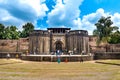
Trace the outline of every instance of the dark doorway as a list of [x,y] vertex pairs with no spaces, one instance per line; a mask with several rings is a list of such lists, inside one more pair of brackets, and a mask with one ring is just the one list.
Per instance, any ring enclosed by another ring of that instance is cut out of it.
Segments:
[[62,42],[61,41],[57,41],[56,44],[56,50],[62,50]]

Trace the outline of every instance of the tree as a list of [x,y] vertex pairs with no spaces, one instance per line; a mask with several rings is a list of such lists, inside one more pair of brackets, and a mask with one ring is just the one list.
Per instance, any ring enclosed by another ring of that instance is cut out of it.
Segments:
[[17,30],[16,26],[9,26],[5,28],[4,39],[19,39],[19,34]]
[[10,26],[10,32],[12,39],[19,39],[19,34],[17,30],[17,27],[15,26]]
[[110,39],[110,35],[113,31],[118,29],[118,27],[114,26],[110,26],[114,23],[111,21],[111,17],[110,16],[108,17],[101,17],[95,25],[97,29],[93,31],[93,34],[98,37],[97,45],[98,44],[99,45],[101,41],[107,43],[108,43],[108,42]]
[[10,27],[9,26],[5,28],[4,38],[2,39],[12,39],[10,31]]
[[29,33],[33,31],[34,29],[34,27],[32,23],[25,23],[27,24],[23,25],[23,31],[21,33],[21,37],[24,38],[29,36]]
[[4,34],[5,26],[2,24],[0,24],[0,39],[3,39],[4,38]]
[[113,33],[112,32],[111,37],[109,41],[110,44],[115,44],[120,43],[120,32],[118,31],[117,31]]

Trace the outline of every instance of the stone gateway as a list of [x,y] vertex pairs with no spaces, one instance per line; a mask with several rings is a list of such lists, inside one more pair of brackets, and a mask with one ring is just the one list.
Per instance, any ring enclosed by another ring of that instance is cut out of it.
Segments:
[[29,41],[29,50],[30,54],[44,55],[51,54],[55,54],[56,51],[59,50],[63,53],[61,54],[76,54],[80,55],[84,50],[84,54],[90,53],[89,52],[89,39],[88,32],[85,30],[72,30],[69,28],[47,28],[47,30],[34,30],[31,34],[30,32]]

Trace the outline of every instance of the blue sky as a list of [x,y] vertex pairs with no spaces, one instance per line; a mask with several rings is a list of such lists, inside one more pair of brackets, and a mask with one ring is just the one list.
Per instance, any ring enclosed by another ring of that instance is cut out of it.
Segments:
[[36,30],[37,29],[45,29],[49,27],[68,27],[74,30],[76,29],[87,30],[90,35],[91,35],[93,30],[96,28],[94,25],[98,20],[101,16],[106,16],[104,17],[111,16],[111,20],[112,20],[114,24],[113,25],[120,27],[120,4],[118,0],[0,0],[0,23],[4,24],[6,26],[13,25],[17,26],[20,31],[22,29],[22,25],[26,23],[26,22],[30,22],[34,24]]

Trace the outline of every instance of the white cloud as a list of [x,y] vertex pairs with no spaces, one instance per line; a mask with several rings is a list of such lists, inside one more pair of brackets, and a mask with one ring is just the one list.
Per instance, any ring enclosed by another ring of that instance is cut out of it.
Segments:
[[[99,20],[101,16],[105,16],[106,17],[110,15],[112,20],[114,24],[113,25],[120,27],[120,13],[115,12],[117,13],[112,14],[108,12],[105,12],[104,9],[100,8],[97,10],[96,11],[96,12],[85,15],[81,18],[80,17],[80,10],[79,8],[83,1],[84,0],[53,0],[57,3],[56,4],[51,11],[47,14],[46,15],[46,11],[48,11],[48,9],[44,1],[46,0],[11,0],[13,1],[5,0],[0,0],[0,23],[2,23],[6,25],[15,25],[20,27],[23,24],[27,22],[31,22],[36,26],[38,18],[39,19],[41,19],[46,16],[48,17],[48,20],[47,20],[49,27],[71,27],[73,29],[77,29],[88,30],[89,34],[92,34],[93,31],[96,27],[93,25]],[[102,0],[97,0],[100,1]],[[45,27],[46,29],[46,26]]]
[[29,5],[30,7],[30,9],[34,9],[36,14],[36,16],[40,17],[44,17],[46,15],[45,11],[48,11],[48,9],[45,3],[44,5],[43,2],[46,0],[20,0],[20,2],[19,0],[20,4]]
[[[81,29],[88,30],[88,33],[91,35],[94,29],[96,28],[94,24],[98,21],[99,18],[100,20],[101,16],[103,16],[107,17],[109,14],[110,13],[105,13],[103,9],[101,8],[99,9],[94,13],[89,14],[84,16],[83,17],[81,21],[82,22],[78,22],[81,23]],[[78,27],[80,27],[79,25]]]
[[77,29],[88,30],[88,33],[91,34],[92,34],[93,30],[96,28],[94,24],[98,21],[98,19],[102,18],[100,17],[102,16],[106,17],[110,15],[110,13],[104,11],[104,9],[100,8],[97,10],[96,11],[96,12],[86,15],[84,15],[82,19],[78,16],[80,16],[80,11],[79,6],[81,5],[82,1],[83,0],[75,0],[77,1],[71,0],[57,0],[53,10],[48,14],[48,21],[47,21],[49,25],[49,26],[54,27],[64,27],[62,26],[67,27],[71,27],[73,29]]
[[76,1],[72,0],[56,0],[56,5],[55,5],[53,10],[48,14],[48,21],[47,21],[49,25],[53,27],[56,26],[60,27],[61,26],[73,27],[74,25],[74,21],[76,23],[75,19],[76,21],[79,17],[80,12],[79,7],[81,4],[83,0],[74,0]]
[[42,19],[45,15],[46,17],[46,11],[48,11],[48,9],[45,3],[43,2],[46,0],[11,0],[13,1],[5,0],[0,0],[0,14],[1,12],[0,19],[0,23],[4,23],[6,25],[13,25],[20,26],[20,25],[25,23],[28,22],[32,22],[34,25],[38,19]]
[[120,28],[120,13],[114,13],[116,14],[112,15],[111,20],[112,20],[114,24],[112,25],[117,26]]
[[82,19],[78,18],[79,19],[74,21],[74,22],[78,28],[79,29],[87,30],[90,35],[92,34],[94,29],[96,29],[96,26],[94,24],[102,17],[100,16],[108,17],[106,16],[111,16],[111,20],[113,21],[113,26],[118,26],[120,29],[120,13],[114,13],[113,15],[108,12],[105,12],[104,9],[101,8],[97,10],[95,11],[97,12],[86,15],[84,15]]
[[48,14],[48,21],[47,21],[50,26],[53,27],[71,27],[73,29],[78,29],[87,30],[90,35],[91,35],[94,29],[96,29],[96,26],[94,25],[98,20],[99,18],[100,20],[101,16],[108,17],[106,16],[111,16],[111,20],[115,23],[112,25],[120,26],[120,14],[118,13],[114,13],[112,16],[109,12],[105,12],[104,9],[100,8],[96,10],[96,12],[86,15],[83,16],[82,19],[78,16],[80,16],[80,11],[79,6],[81,5],[82,1],[83,0],[75,0],[77,1],[71,0],[56,0],[56,5],[55,5],[53,10]]
[[15,17],[10,15],[6,10],[2,9],[0,9],[0,13],[4,13],[0,15],[0,23],[5,24],[5,26],[14,25],[18,26],[19,29],[21,29],[20,25],[25,22],[21,21],[23,20],[18,19]]

